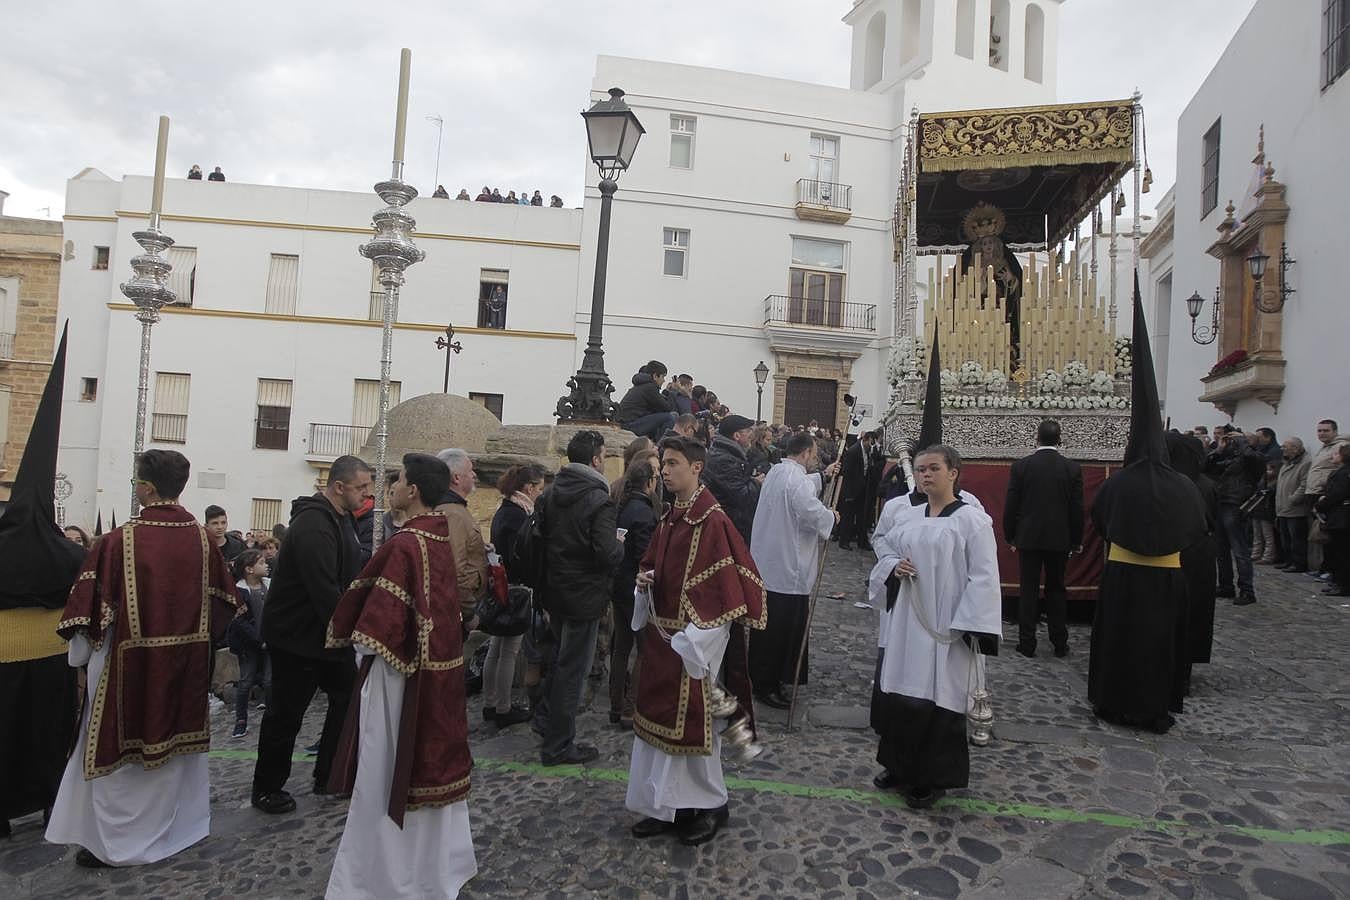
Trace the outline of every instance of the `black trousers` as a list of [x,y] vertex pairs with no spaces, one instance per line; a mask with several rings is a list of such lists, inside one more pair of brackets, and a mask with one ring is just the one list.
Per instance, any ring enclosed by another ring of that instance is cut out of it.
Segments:
[[1332,581],[1344,591],[1350,590],[1350,529],[1326,529],[1328,540],[1324,554],[1326,558],[1325,566],[1332,574]]
[[[765,630],[750,632],[749,667],[752,684],[756,692],[770,692],[792,684],[797,656],[802,647],[802,639],[806,630],[810,596],[767,591],[767,624]],[[798,683],[807,684],[809,650],[808,646]]]
[[839,505],[840,522],[838,527],[839,543],[844,545],[856,542],[860,543],[868,541],[868,525],[866,515],[864,497],[859,495],[854,497],[841,497]]
[[11,663],[0,663],[0,820],[7,820],[50,808],[53,804],[78,727],[78,710],[76,706],[76,670],[69,665],[65,652],[48,657]]
[[1045,582],[1045,597],[1044,608],[1047,618],[1050,641],[1056,647],[1065,646],[1068,638],[1066,619],[1067,592],[1065,585],[1065,574],[1068,552],[1027,549],[1019,549],[1017,553],[1020,571],[1019,612],[1019,646],[1034,651],[1040,611],[1041,575],[1043,570]]
[[254,798],[283,790],[290,774],[296,739],[306,712],[317,690],[323,690],[328,700],[328,707],[313,773],[314,784],[326,787],[344,722],[355,674],[355,665],[351,653],[344,653],[341,659],[315,659],[273,648],[269,650],[272,663],[272,696],[262,719],[252,790]]

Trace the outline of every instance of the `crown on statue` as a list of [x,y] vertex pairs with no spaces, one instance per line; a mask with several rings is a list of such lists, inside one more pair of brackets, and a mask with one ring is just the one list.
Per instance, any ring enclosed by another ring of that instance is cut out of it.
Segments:
[[980,202],[966,213],[963,219],[963,232],[968,240],[973,241],[983,237],[996,236],[1001,235],[1006,225],[1006,218],[1004,213],[996,207],[986,202]]

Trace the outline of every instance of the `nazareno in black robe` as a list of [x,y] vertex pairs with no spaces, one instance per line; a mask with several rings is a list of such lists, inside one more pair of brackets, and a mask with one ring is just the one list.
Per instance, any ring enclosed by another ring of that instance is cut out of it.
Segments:
[[[1136,275],[1134,291],[1132,409],[1131,429],[1122,469],[1108,478],[1096,496],[1092,510],[1094,524],[1109,548],[1098,592],[1091,642],[1088,697],[1098,716],[1107,721],[1164,732],[1174,723],[1170,713],[1180,712],[1189,674],[1191,651],[1187,636],[1188,592],[1184,569],[1166,565],[1162,560],[1196,546],[1207,534],[1205,510],[1199,489],[1190,479],[1172,467],[1163,432],[1153,363]],[[1110,559],[1110,547],[1117,547],[1143,558],[1128,562]]]

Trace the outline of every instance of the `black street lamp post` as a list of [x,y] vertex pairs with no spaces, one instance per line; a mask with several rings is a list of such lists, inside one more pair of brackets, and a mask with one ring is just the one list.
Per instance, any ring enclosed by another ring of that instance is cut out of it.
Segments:
[[623,90],[611,87],[608,99],[599,101],[582,114],[587,130],[591,158],[599,170],[601,202],[588,342],[579,371],[566,383],[571,392],[557,401],[556,416],[559,421],[586,422],[609,422],[614,419],[615,403],[609,398],[615,388],[604,369],[602,339],[608,250],[613,196],[617,189],[617,177],[629,167],[638,142],[645,130],[623,99]]
[[757,386],[757,410],[756,421],[762,421],[762,401],[763,387],[769,374],[769,370],[765,363],[761,360],[753,370]]
[[1189,316],[1192,322],[1191,329],[1192,338],[1195,343],[1202,345],[1212,344],[1217,337],[1220,300],[1219,288],[1216,288],[1212,312],[1212,319],[1209,326],[1197,326],[1198,318],[1203,308],[1204,298],[1196,291],[1186,301]]
[[461,342],[454,340],[454,330],[452,324],[447,324],[444,337],[438,336],[436,340],[436,347],[440,350],[446,350],[445,372],[443,386],[443,393],[448,394],[448,388],[452,354],[458,354],[463,350]]

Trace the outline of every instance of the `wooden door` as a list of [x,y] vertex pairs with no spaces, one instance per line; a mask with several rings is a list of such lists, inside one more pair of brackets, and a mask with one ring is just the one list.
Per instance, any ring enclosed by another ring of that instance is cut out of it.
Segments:
[[807,425],[814,419],[820,427],[832,428],[836,420],[838,384],[835,380],[791,377],[786,380],[784,425]]
[[790,271],[789,304],[789,322],[831,327],[839,327],[841,323],[844,285],[844,273],[830,273],[792,267]]

